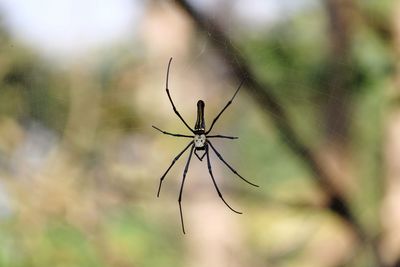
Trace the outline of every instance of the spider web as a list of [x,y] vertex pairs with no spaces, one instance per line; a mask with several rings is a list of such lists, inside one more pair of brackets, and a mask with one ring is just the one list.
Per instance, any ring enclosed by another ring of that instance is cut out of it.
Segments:
[[[217,66],[219,68],[211,68],[210,71],[202,69],[200,71],[202,76],[206,76],[207,84],[204,84],[206,97],[209,90],[214,91],[208,95],[215,94],[215,88],[225,88],[224,92],[217,94],[218,103],[214,105],[222,108],[225,99],[229,99],[229,93],[241,82],[238,78],[234,84],[229,78],[229,70],[223,66],[236,65],[240,65],[236,58],[229,62],[221,62],[225,60],[215,55],[211,42],[220,40],[208,32],[205,35],[200,37],[193,57],[188,64],[184,68],[186,72],[198,65],[202,61],[206,61],[206,65]],[[304,109],[302,114],[320,127],[323,125],[315,118],[314,109],[318,106],[312,98],[311,94],[321,95],[325,96],[330,93],[317,89],[307,89],[308,92],[302,93],[306,86],[292,80],[287,82],[283,82],[285,91],[277,90],[273,92],[278,98],[284,110],[291,105],[298,106],[311,106],[310,110]],[[243,35],[243,32],[249,31],[248,35],[255,34],[265,34],[265,30],[257,29],[254,34],[251,31],[251,25],[247,25],[248,28],[238,30],[236,26],[246,24],[238,22],[232,6],[224,1],[220,1],[216,5],[214,1],[214,8],[204,8],[208,11],[205,15],[210,18],[210,21],[219,22],[227,32],[227,36]],[[229,116],[232,121],[225,123],[220,120],[219,125],[223,124],[226,128],[233,124],[234,125],[247,120],[247,116],[236,116],[234,120],[229,114],[224,114],[223,118]],[[296,72],[300,72],[295,66],[291,66],[284,62],[280,70],[289,76],[293,76]],[[234,100],[234,105],[232,105],[226,113],[233,112],[244,98],[245,93],[243,89],[238,98]],[[266,112],[270,116],[275,116],[279,121],[279,115],[273,113],[264,106],[258,106]],[[226,47],[241,42],[229,39],[221,45]],[[235,47],[238,54],[244,58],[249,58],[241,48]],[[253,94],[260,95],[254,88],[245,88]],[[271,54],[280,48],[272,46],[268,48]],[[267,63],[264,67],[267,71],[276,67]],[[249,117],[257,117],[260,115],[255,113],[249,113]],[[301,130],[305,131],[312,128],[303,126]],[[211,120],[213,115],[208,115],[207,121]],[[217,78],[211,77],[217,72]],[[241,108],[244,113],[246,108],[242,106]],[[220,9],[215,8],[219,4],[221,5]],[[243,147],[243,152],[249,148]],[[290,142],[290,140],[285,139],[284,142]],[[331,102],[337,100],[330,98]],[[212,99],[208,99],[208,102],[212,102]],[[200,5],[196,8],[202,9]],[[225,14],[222,17],[221,13]]]
[[[355,101],[365,101],[356,98],[362,89],[357,89],[353,92],[348,92],[345,97],[335,96],[334,91],[338,88],[328,79],[331,74],[329,58],[330,43],[326,30],[318,17],[309,21],[300,21],[300,26],[296,25],[298,17],[305,17],[312,12],[320,13],[324,16],[323,6],[314,1],[298,1],[295,6],[285,1],[265,1],[264,4],[268,2],[275,3],[274,11],[278,10],[278,15],[266,24],[257,25],[257,19],[252,18],[256,23],[250,25],[240,19],[240,13],[238,9],[251,3],[224,1],[207,2],[201,6],[200,2],[192,1],[193,5],[201,11],[213,22],[220,24],[230,39],[219,45],[227,47],[234,45],[239,56],[262,66],[252,68],[261,83],[271,84],[272,93],[277,99],[279,104],[288,115],[289,119],[300,139],[311,148],[317,147],[327,141],[326,137],[335,136],[339,139],[350,141],[352,131],[365,127],[362,116],[366,116],[356,109],[367,108],[362,105],[377,105],[369,100],[359,105],[354,104]],[[219,41],[210,31],[200,37],[193,58],[185,69],[189,69],[200,62],[201,58],[210,66],[214,65],[219,67],[203,71],[203,76],[218,73],[218,78],[205,85],[206,90],[214,90],[219,87],[234,89],[240,80],[233,84],[229,78],[224,79],[220,77],[229,77],[228,69],[222,67],[239,65],[238,59],[221,63],[221,57],[216,56],[210,40]],[[326,122],[325,109],[329,105],[345,106],[352,105],[344,118],[353,129],[343,132],[328,126],[337,124],[334,117],[331,122]],[[367,88],[369,80],[360,73],[360,65],[364,64],[368,66],[370,62],[360,62],[358,58],[353,65],[336,60],[337,67],[346,69],[354,79],[360,79],[358,86]],[[264,113],[279,120],[283,119],[264,106],[258,106]],[[300,31],[303,26],[309,26],[304,37],[296,35],[296,30]],[[248,43],[257,42],[265,42],[261,46],[247,45],[243,39]],[[260,98],[259,92],[251,88],[245,88],[253,94]],[[312,44],[320,35],[325,35],[317,45]],[[298,52],[296,46],[306,48]],[[259,49],[261,55],[250,49]],[[223,99],[226,92],[217,97]],[[292,141],[283,137],[285,143]],[[222,100],[217,106],[224,106]],[[206,76],[206,81],[213,79]]]
[[[53,79],[47,85],[42,78],[47,74],[34,64],[27,69],[18,69],[18,65],[5,79],[12,84],[20,81],[20,74],[28,74],[24,84],[18,85],[29,89],[17,91],[15,99],[23,109],[17,118],[27,130],[27,140],[5,165],[16,172],[18,177],[24,177],[44,164],[51,151],[66,139],[68,147],[74,148],[86,166],[92,169],[102,189],[119,191],[126,198],[153,199],[159,173],[154,170],[154,166],[166,166],[186,141],[171,139],[163,136],[162,141],[152,141],[152,122],[167,131],[185,133],[185,129],[172,111],[164,90],[164,83],[167,61],[142,67],[132,48],[120,47],[118,52],[111,53],[94,73],[101,78],[87,77],[78,70],[71,75],[79,77],[72,80]],[[346,100],[332,96],[332,86],[325,78],[331,72],[319,68],[323,62],[328,43],[319,42],[321,51],[315,49],[316,45],[311,45],[323,30],[314,22],[322,19],[300,21],[301,25],[296,27],[296,18],[305,16],[314,9],[323,9],[312,1],[305,1],[294,9],[292,1],[282,1],[266,15],[266,19],[249,18],[239,10],[253,5],[244,1],[193,1],[194,6],[209,17],[210,21],[219,23],[230,38],[222,45],[227,51],[229,46],[234,45],[239,56],[250,62],[258,80],[271,85],[273,95],[278,99],[279,104],[287,113],[300,139],[312,148],[318,148],[324,142],[326,124],[322,115],[324,106],[331,102],[341,104]],[[292,141],[278,134],[270,118],[283,119],[264,106],[256,105],[254,99],[262,97],[255,88],[247,87],[240,91],[234,101],[215,126],[213,132],[241,137],[238,141],[215,141],[216,146],[227,161],[245,177],[261,185],[260,191],[235,180],[234,175],[223,167],[215,156],[211,153],[213,167],[222,192],[235,192],[227,200],[240,199],[242,209],[256,222],[250,223],[257,233],[261,233],[262,224],[268,221],[264,211],[270,209],[268,215],[282,216],[286,214],[298,223],[292,234],[298,237],[292,248],[301,248],[316,230],[321,213],[307,207],[311,200],[306,196],[315,194],[311,176],[302,162],[286,146]],[[171,94],[180,112],[190,125],[194,124],[196,100],[203,99],[206,103],[206,122],[210,122],[230,98],[240,82],[239,78],[231,80],[230,67],[239,65],[238,57],[229,62],[220,57],[213,47],[212,41],[219,40],[211,31],[195,35],[188,60],[174,57],[170,77]],[[206,190],[203,185],[215,195],[206,169],[193,159],[189,175],[205,176],[202,182],[195,184],[196,177],[187,180],[185,197]],[[372,99],[361,99],[364,103],[354,108],[346,117],[350,124],[365,128],[365,109],[379,110]],[[166,196],[175,199],[185,161],[184,157],[175,165],[163,187]],[[136,77],[146,76],[146,71],[157,69],[144,81],[157,80],[152,84],[140,83],[128,78],[132,74]],[[175,202],[164,201],[162,205],[174,215]],[[304,40],[294,32],[305,27],[310,27],[308,33],[303,30]],[[333,132],[347,140],[354,137],[339,132]],[[155,87],[154,94],[140,95],[136,91],[152,91]],[[90,79],[98,80],[100,84],[84,83]],[[148,176],[156,177],[153,184],[148,182]],[[138,204],[140,210],[145,209],[144,204]],[[86,88],[87,92],[81,92],[78,88]],[[270,232],[278,226],[268,227]],[[348,64],[338,62],[348,69]],[[314,73],[313,80],[306,79]],[[137,191],[129,188],[144,188]],[[349,72],[357,71],[350,67]]]
[[[363,133],[374,132],[368,124],[368,114],[381,112],[381,94],[362,94],[371,87],[372,78],[365,77],[366,68],[371,68],[372,72],[383,72],[387,65],[373,66],[363,50],[356,54],[352,64],[335,59],[336,68],[345,69],[359,88],[352,84],[354,91],[346,93],[345,97],[335,96],[335,91],[340,88],[329,79],[333,74],[329,60],[330,46],[326,25],[321,22],[321,16],[325,16],[322,6],[314,1],[296,1],[299,6],[295,7],[288,2],[281,1],[279,16],[262,26],[256,24],[258,18],[252,18],[256,23],[248,24],[241,18],[237,8],[253,4],[242,1],[215,1],[202,5],[194,0],[192,4],[214,23],[218,23],[223,29],[229,39],[220,45],[228,51],[230,46],[235,46],[235,53],[249,62],[258,80],[264,84],[269,84],[281,108],[285,111],[294,130],[300,140],[311,149],[323,149],[329,145],[332,137],[345,144],[353,146],[357,164],[373,163],[368,173],[361,171],[360,175],[373,178],[380,166],[370,157],[359,156],[367,151],[374,153],[379,149],[379,138]],[[261,182],[265,194],[258,199],[259,203],[271,202],[275,204],[292,203],[294,209],[298,208],[305,224],[299,224],[299,232],[306,225],[310,225],[318,212],[311,209],[301,210],[303,202],[308,203],[307,194],[313,194],[314,186],[306,167],[293,152],[289,151],[284,143],[293,142],[284,136],[279,136],[271,121],[283,119],[265,106],[254,106],[254,98],[262,97],[256,89],[249,87],[242,91],[229,109],[214,130],[227,129],[238,135],[246,137],[233,144],[219,143],[225,154],[241,163],[238,168],[247,172],[249,177],[256,177],[256,182]],[[195,51],[186,68],[193,68],[203,62],[208,66],[218,66],[200,70],[207,83],[204,87],[206,92],[210,90],[217,96],[213,99],[206,99],[215,106],[222,107],[239,82],[230,80],[229,66],[237,66],[241,63],[238,58],[225,62],[214,49],[212,43],[220,40],[210,31],[198,38]],[[342,118],[338,117],[328,118],[325,111],[331,105],[341,107],[349,107]],[[334,128],[342,119],[346,120],[347,130],[343,131]],[[378,125],[380,121],[379,116],[372,116],[371,119]],[[367,191],[376,194],[371,183]],[[224,93],[215,93],[216,88],[223,88]],[[314,12],[320,14],[308,20]],[[367,139],[372,142],[366,146]],[[252,101],[248,95],[253,95]],[[212,119],[211,115],[205,121]],[[224,178],[230,174],[224,173]],[[301,194],[302,189],[307,193]]]

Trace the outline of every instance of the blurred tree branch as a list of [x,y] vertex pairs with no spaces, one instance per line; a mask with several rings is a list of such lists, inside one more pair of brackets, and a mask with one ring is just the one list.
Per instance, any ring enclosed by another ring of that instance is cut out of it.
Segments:
[[328,84],[327,88],[329,96],[325,108],[325,117],[323,121],[325,122],[326,138],[329,143],[333,143],[335,147],[346,149],[348,140],[348,130],[350,117],[352,85],[351,58],[351,33],[353,26],[352,14],[354,13],[354,6],[351,0],[329,0],[324,1],[328,17],[329,25],[330,51],[328,77]]
[[[214,37],[210,39],[212,44],[222,58],[227,62],[235,62],[236,64],[229,65],[232,76],[241,79],[246,79],[246,87],[253,89],[247,91],[261,107],[265,108],[266,114],[274,124],[282,138],[288,140],[285,143],[293,153],[297,155],[309,169],[313,174],[314,178],[326,195],[327,201],[327,208],[344,220],[353,230],[360,242],[368,241],[372,242],[372,247],[376,248],[376,246],[354,216],[347,201],[343,195],[333,182],[338,179],[337,174],[331,172],[326,168],[321,160],[311,148],[306,144],[302,142],[294,128],[285,110],[273,93],[272,87],[268,83],[262,82],[257,78],[249,64],[236,49],[232,41],[216,23],[202,15],[196,10],[185,0],[175,0],[175,3],[189,15],[199,29]],[[333,44],[332,49],[332,62],[333,74],[331,78],[331,84],[335,84],[334,88],[339,88],[338,97],[342,100],[342,96],[348,94],[345,89],[349,89],[349,77],[345,69],[342,69],[334,63],[340,61],[349,64],[349,53],[350,41],[349,39],[351,27],[351,13],[348,9],[354,7],[351,1],[336,1],[330,0],[326,2],[330,23],[332,40]],[[332,133],[339,133],[339,136],[346,136],[348,119],[340,120],[342,124],[332,126],[338,130],[328,131]],[[342,118],[347,116],[347,109],[343,111],[341,106],[333,106],[326,114],[336,116],[338,109],[342,109]],[[374,249],[374,253],[377,266],[386,266],[382,261],[377,249]],[[387,37],[389,31],[374,27],[377,31]]]
[[236,64],[232,64],[227,67],[231,69],[232,76],[237,78],[246,80],[245,85],[253,90],[248,92],[261,107],[266,108],[267,114],[274,124],[283,139],[287,140],[285,143],[290,149],[294,153],[306,164],[313,174],[313,176],[326,195],[327,201],[327,207],[350,225],[357,237],[361,240],[365,240],[366,236],[361,227],[352,213],[348,204],[345,199],[336,187],[331,183],[334,179],[325,169],[321,162],[313,151],[304,143],[300,139],[278,99],[272,93],[272,88],[269,84],[259,81],[246,60],[236,50],[232,42],[219,26],[198,12],[185,0],[175,0],[175,3],[185,11],[193,20],[199,29],[210,34],[213,38],[210,39],[214,47],[222,58],[229,62],[236,62]]

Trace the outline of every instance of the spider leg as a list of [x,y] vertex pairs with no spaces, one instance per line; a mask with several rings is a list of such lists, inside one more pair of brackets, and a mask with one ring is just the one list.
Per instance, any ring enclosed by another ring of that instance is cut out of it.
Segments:
[[183,191],[184,184],[186,177],[187,172],[189,167],[190,162],[193,152],[194,148],[194,144],[193,143],[187,162],[183,173],[183,177],[181,185],[180,190],[178,201],[179,205],[181,222],[182,228],[183,233],[185,234],[185,230],[183,216],[182,208],[181,204]]
[[256,186],[254,187],[259,187],[259,186],[247,180],[243,177],[234,169],[223,159],[221,155],[215,148],[210,141],[206,141],[210,146],[220,160],[235,174],[244,181],[251,185]]
[[224,107],[220,112],[214,119],[212,122],[211,126],[210,127],[206,133],[206,135],[211,131],[214,125],[219,118],[225,110],[232,102],[238,92],[242,86],[245,80],[242,80],[239,86],[235,92],[233,96]]
[[207,164],[210,176],[211,176],[214,186],[215,187],[218,194],[218,195],[228,208],[232,210],[234,212],[240,214],[242,214],[242,212],[237,211],[232,208],[225,200],[222,195],[217,185],[213,175],[210,160],[208,146],[206,146],[206,150]]
[[155,129],[159,131],[164,134],[173,136],[178,137],[182,137],[193,138],[194,136],[185,135],[179,134],[170,133],[162,130],[155,126],[151,126]]
[[205,152],[204,154],[200,156],[197,152],[199,150],[195,149],[194,152],[195,156],[201,161],[202,161],[205,155]]
[[171,103],[174,111],[175,113],[181,120],[189,130],[193,133],[194,133],[194,131],[186,122],[177,110],[170,95],[169,88],[168,89],[169,76],[170,66],[172,61],[172,57],[171,57],[168,64],[166,78],[166,92]]
[[205,152],[200,158],[200,160],[201,162],[203,158],[204,158],[206,154]]
[[162,184],[163,181],[169,171],[175,163],[180,157],[193,143],[193,141],[192,141],[175,157],[171,164],[165,172],[160,179],[159,187],[158,190],[157,197],[159,197],[160,192]]
[[219,138],[234,139],[238,139],[238,137],[229,136],[221,135],[210,135],[212,136],[207,136],[207,138]]

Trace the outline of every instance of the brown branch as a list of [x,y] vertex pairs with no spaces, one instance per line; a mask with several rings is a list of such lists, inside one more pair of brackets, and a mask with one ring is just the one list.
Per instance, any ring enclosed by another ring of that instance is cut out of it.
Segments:
[[327,173],[319,160],[309,147],[301,141],[290,122],[289,118],[276,97],[271,92],[273,91],[271,85],[259,81],[246,60],[238,53],[232,44],[232,42],[218,26],[209,19],[206,18],[199,13],[185,0],[175,0],[174,2],[186,12],[191,18],[199,29],[207,33],[213,37],[210,41],[221,57],[228,62],[236,62],[236,64],[232,64],[226,67],[231,68],[232,75],[240,79],[246,79],[246,88],[252,88],[254,91],[247,91],[261,107],[265,108],[267,116],[271,119],[283,139],[287,141],[285,143],[293,153],[297,155],[309,169],[312,172],[315,179],[325,193],[327,198],[327,207],[335,214],[342,218],[353,230],[360,241],[364,241],[366,237],[361,227],[352,213],[344,198],[330,181],[334,179]]
[[[326,102],[324,109],[324,119],[326,131],[326,140],[343,150],[347,149],[349,123],[350,119],[351,101],[352,80],[351,63],[351,34],[353,27],[353,20],[354,6],[352,0],[327,0],[324,1],[328,19],[330,54],[328,59],[330,68],[327,84],[327,88],[329,97]],[[345,157],[338,160],[345,161]]]

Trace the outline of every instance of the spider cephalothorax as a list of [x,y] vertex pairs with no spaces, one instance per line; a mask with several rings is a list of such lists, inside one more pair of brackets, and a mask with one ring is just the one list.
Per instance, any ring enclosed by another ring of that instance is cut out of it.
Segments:
[[194,141],[195,149],[198,150],[205,150],[206,138],[205,134],[195,134],[194,137]]
[[[185,233],[183,218],[182,207],[181,205],[183,189],[186,176],[192,155],[193,153],[201,162],[205,155],[206,156],[208,169],[211,178],[218,195],[228,208],[237,213],[242,214],[230,207],[223,197],[215,181],[211,166],[209,154],[209,148],[211,148],[219,159],[235,174],[244,181],[254,186],[258,187],[257,185],[250,182],[244,178],[223,159],[220,153],[219,153],[208,139],[209,138],[215,138],[238,139],[236,137],[221,135],[208,135],[218,119],[225,110],[232,102],[242,85],[243,80],[232,97],[212,122],[210,127],[206,132],[204,116],[204,109],[205,105],[204,101],[200,100],[197,103],[197,118],[194,130],[189,126],[177,110],[170,95],[168,86],[169,72],[172,58],[170,58],[167,69],[166,84],[166,92],[176,115],[178,116],[185,125],[194,135],[173,134],[162,130],[154,126],[155,129],[165,134],[178,137],[194,138],[174,159],[160,179],[157,196],[159,196],[162,183],[165,177],[174,164],[189,147],[191,147],[190,153],[183,173],[183,177],[180,189],[179,197],[178,199],[183,233]],[[201,156],[197,151],[202,151]]]

